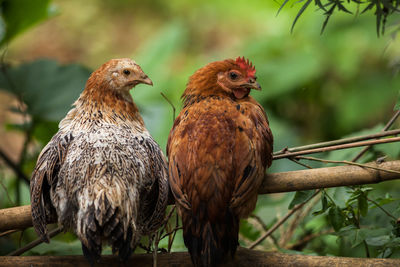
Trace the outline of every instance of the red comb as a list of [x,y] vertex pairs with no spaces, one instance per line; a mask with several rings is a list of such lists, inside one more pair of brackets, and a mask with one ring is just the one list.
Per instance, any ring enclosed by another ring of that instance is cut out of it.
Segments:
[[249,62],[248,58],[247,60],[243,57],[239,57],[236,59],[236,63],[240,66],[239,67],[247,72],[247,76],[250,77],[254,78],[256,73],[255,66],[253,66],[251,62]]

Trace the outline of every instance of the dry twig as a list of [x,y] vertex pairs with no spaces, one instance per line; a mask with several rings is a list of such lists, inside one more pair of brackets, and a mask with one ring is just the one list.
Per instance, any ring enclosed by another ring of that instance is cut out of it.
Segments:
[[[305,202],[296,206],[291,210],[282,218],[277,222],[265,233],[249,246],[249,249],[253,249],[254,248],[263,241],[267,237],[270,235],[277,229],[288,219],[298,210],[302,208],[306,203],[307,202]],[[316,191],[310,198],[311,199],[316,196],[319,192],[320,191]]]
[[[7,255],[9,256],[18,256],[35,247],[39,245],[44,242],[42,238],[39,238],[37,239],[23,247],[15,251]],[[51,238],[62,232],[62,227],[59,227],[49,232],[49,238]]]
[[293,157],[307,154],[311,154],[336,150],[346,149],[356,147],[373,145],[377,144],[381,144],[394,142],[398,142],[400,141],[400,137],[394,137],[390,138],[387,138],[383,139],[366,141],[356,142],[346,144],[330,146],[326,147],[311,149],[294,152],[289,152],[273,156],[274,160]]
[[290,152],[295,152],[307,150],[327,147],[337,145],[347,144],[366,140],[379,138],[381,137],[392,136],[400,134],[400,129],[396,129],[389,131],[385,131],[373,134],[361,136],[346,138],[341,139],[337,140],[329,141],[318,143],[307,145],[291,148],[285,148],[281,150],[274,153],[274,157],[275,156],[283,154]]

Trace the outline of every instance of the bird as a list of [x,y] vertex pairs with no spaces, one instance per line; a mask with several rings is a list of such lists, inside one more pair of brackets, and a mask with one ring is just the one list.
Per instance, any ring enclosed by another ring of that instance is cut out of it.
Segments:
[[169,194],[167,162],[159,146],[149,133],[129,91],[138,84],[153,85],[152,81],[135,61],[129,58],[110,59],[92,73],[87,81],[83,91],[74,103],[72,108],[60,122],[58,131],[40,153],[30,181],[31,206],[32,220],[35,231],[44,242],[50,242],[46,222],[57,217],[60,227],[73,231],[81,241],[83,254],[92,265],[100,260],[103,243],[108,243],[112,248],[113,254],[117,254],[122,261],[126,261],[134,250],[142,236],[154,234],[163,222]]
[[249,94],[251,89],[262,90],[255,76],[255,66],[243,57],[239,57],[210,63],[196,71],[190,78],[182,96],[183,108],[175,120],[169,135],[167,145],[167,154],[169,162],[169,184],[182,221],[184,242],[190,254],[194,266],[216,266],[234,257],[238,244],[239,219],[248,217],[255,207],[257,199],[257,192],[263,180],[264,174],[272,161],[273,137],[267,116],[262,106]]

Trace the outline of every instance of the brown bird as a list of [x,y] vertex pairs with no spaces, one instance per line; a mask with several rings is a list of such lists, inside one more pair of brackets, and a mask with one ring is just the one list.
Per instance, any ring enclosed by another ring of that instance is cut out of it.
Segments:
[[249,95],[251,89],[261,90],[260,85],[256,82],[255,67],[242,57],[235,60],[229,59],[211,63],[196,71],[190,78],[183,96],[183,108],[175,121],[168,140],[167,149],[169,160],[170,186],[183,223],[183,237],[195,266],[214,266],[224,261],[229,253],[233,257],[238,245],[239,219],[247,217],[255,208],[258,189],[262,182],[266,168],[271,165],[273,139],[267,117],[261,105]]
[[100,258],[103,240],[112,246],[113,253],[117,253],[122,260],[126,260],[135,248],[141,236],[152,234],[160,225],[163,220],[168,198],[168,173],[166,161],[160,148],[150,135],[129,92],[130,89],[140,83],[152,85],[152,82],[137,64],[129,58],[113,59],[104,64],[90,76],[82,93],[66,116],[59,124],[59,130],[41,152],[31,178],[31,204],[33,225],[37,233],[45,241],[49,242],[46,223],[57,215],[59,224],[66,229],[72,229],[81,241],[83,253],[92,264]]

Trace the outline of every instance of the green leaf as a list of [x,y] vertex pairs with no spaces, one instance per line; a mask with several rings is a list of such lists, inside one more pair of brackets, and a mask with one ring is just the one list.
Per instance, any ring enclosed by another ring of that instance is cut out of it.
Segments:
[[240,223],[240,233],[245,237],[251,240],[256,240],[260,235],[260,231],[256,228],[255,228],[253,224],[251,224],[246,220],[242,220]]
[[[399,200],[398,198],[393,198],[390,194],[386,193],[384,197],[379,197],[375,199],[375,203],[376,201],[378,204],[378,205],[382,206],[393,202]],[[372,208],[376,208],[375,204]]]
[[343,226],[345,221],[345,217],[341,210],[338,206],[334,206],[332,207],[331,207],[328,214],[328,218],[330,223],[331,224],[335,231],[339,231]]
[[43,144],[46,144],[58,130],[58,122],[50,121],[44,121],[36,120],[35,122],[35,126],[32,134],[35,139]]
[[365,240],[368,245],[375,246],[382,246],[389,242],[390,240],[390,236],[388,235],[381,235],[383,236],[371,237],[367,237]]
[[300,9],[298,13],[295,18],[291,28],[291,32],[293,32],[295,26],[298,20],[303,13],[311,2],[313,1],[311,0],[307,0],[304,4]]
[[325,212],[332,204],[328,203],[328,199],[327,199],[325,191],[323,189],[321,196],[321,203],[322,207],[321,210],[313,212],[313,215],[319,215]]
[[306,191],[297,191],[294,197],[289,205],[288,209],[292,209],[293,208],[297,205],[305,202],[309,200],[311,196],[315,193],[315,190],[308,190]]
[[27,113],[35,119],[50,121],[58,121],[65,116],[67,112],[83,90],[90,73],[88,69],[76,64],[64,65],[59,65],[56,61],[50,60],[38,60],[14,67],[10,67],[0,72],[0,88],[13,94],[23,101],[27,106]]
[[366,198],[362,193],[358,198],[357,201],[358,199],[358,208],[360,213],[364,218],[367,215],[368,211],[368,202]]
[[56,9],[50,5],[51,0],[5,0],[1,2],[1,13],[3,21],[3,26],[5,30],[0,38],[1,38],[0,45],[1,46],[8,42],[19,34],[23,32],[39,22],[47,19],[53,16],[57,13]]
[[380,253],[377,255],[377,258],[389,258],[392,254],[393,252],[391,248],[387,248],[385,249]]
[[[381,241],[387,237],[381,238],[383,236],[388,236],[389,230],[385,228],[378,228],[370,229],[366,228],[364,229],[360,229],[356,230],[355,237],[352,241],[352,247],[355,247],[365,240],[367,243],[371,241],[371,245],[376,244],[382,243],[384,241]],[[388,238],[385,243],[387,243],[388,242],[390,238]]]
[[386,245],[386,247],[391,247],[395,248],[396,247],[400,247],[400,237],[397,237],[389,241]]
[[396,104],[394,108],[394,110],[400,110],[400,91],[399,93]]
[[44,255],[81,255],[82,253],[81,243],[80,240],[75,240],[72,242],[65,242],[54,240],[52,240],[50,244],[44,243],[30,250],[32,252],[35,254]]
[[357,227],[353,225],[347,225],[349,226],[342,227],[339,232],[338,230],[335,234],[339,236],[344,237],[352,235],[353,232],[359,228],[355,228]]
[[328,202],[325,191],[323,191],[321,199],[322,207],[323,210],[325,211],[328,207]]

